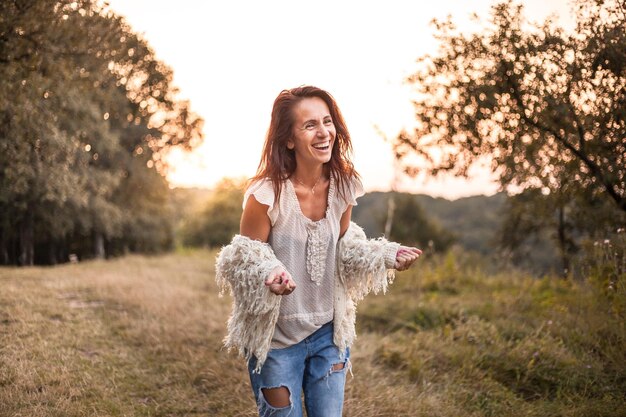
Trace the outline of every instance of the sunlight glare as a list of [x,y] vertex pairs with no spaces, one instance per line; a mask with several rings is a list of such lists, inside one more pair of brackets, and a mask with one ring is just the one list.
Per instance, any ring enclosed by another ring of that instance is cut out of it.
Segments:
[[[390,144],[382,137],[393,138],[403,129],[409,130],[413,119],[410,88],[404,81],[415,69],[415,58],[437,51],[430,20],[452,14],[459,29],[476,30],[479,26],[470,16],[475,12],[484,20],[488,15],[490,1],[461,2],[452,0],[433,2],[368,2],[319,0],[313,6],[286,0],[227,2],[205,2],[179,1],[175,7],[167,0],[109,0],[110,7],[127,18],[135,30],[143,34],[157,53],[157,57],[174,69],[174,83],[180,87],[181,97],[191,100],[192,109],[205,119],[205,141],[189,154],[175,148],[165,157],[170,167],[168,176],[171,186],[211,187],[223,177],[251,177],[256,171],[274,97],[283,89],[310,83],[327,90],[336,98],[347,122],[353,141],[355,166],[362,176],[367,190],[389,190],[394,181],[394,159]],[[422,176],[412,179],[405,177],[398,183],[399,190],[423,193],[451,198],[481,193],[490,195],[498,189],[488,168],[476,168],[470,180],[443,178],[433,179]],[[552,1],[526,0],[526,13],[534,20],[541,20],[551,13],[568,16],[567,0]]]

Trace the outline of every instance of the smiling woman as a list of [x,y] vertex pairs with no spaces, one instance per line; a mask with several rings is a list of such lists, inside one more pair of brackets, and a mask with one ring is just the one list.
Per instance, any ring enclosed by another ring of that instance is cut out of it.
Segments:
[[[272,113],[272,119],[266,139],[259,167],[253,180],[258,181],[267,178],[271,179],[275,195],[280,196],[284,179],[293,177],[297,183],[296,190],[308,187],[313,193],[323,176],[327,177],[321,185],[327,188],[330,172],[334,174],[342,192],[351,177],[359,178],[350,159],[352,148],[351,139],[344,119],[334,99],[325,91],[315,87],[306,86],[280,92],[276,99]],[[329,172],[323,172],[324,163]]]
[[282,91],[275,100],[270,124],[258,170],[244,196],[240,233],[218,255],[216,279],[223,289],[229,288],[234,296],[234,309],[228,324],[227,346],[238,348],[247,359],[251,382],[261,416],[304,415],[300,397],[303,392],[308,416],[341,417],[346,371],[350,368],[349,347],[354,339],[355,303],[370,291],[385,290],[395,271],[407,269],[422,253],[418,249],[404,247],[384,239],[367,240],[362,230],[350,222],[352,207],[363,193],[361,183],[350,159],[351,147],[350,135],[336,102],[328,92],[311,85]]
[[[294,108],[294,133],[293,138],[288,141],[287,145],[288,149],[296,151],[295,155],[303,155],[309,159],[309,155],[312,163],[319,162],[325,163],[330,160],[331,152],[331,147],[334,142],[336,131],[329,109],[325,102],[321,98],[315,97],[302,99]],[[304,165],[306,160],[301,160],[299,165]],[[321,172],[318,180],[321,178]],[[301,184],[303,183],[298,179]]]

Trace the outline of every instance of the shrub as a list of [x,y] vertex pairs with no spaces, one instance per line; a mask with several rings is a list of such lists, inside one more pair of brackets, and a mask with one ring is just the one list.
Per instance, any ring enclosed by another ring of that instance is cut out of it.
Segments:
[[183,245],[198,247],[203,246],[214,247],[227,244],[239,230],[239,224],[242,212],[243,187],[243,181],[224,179],[217,185],[213,195],[201,212],[192,214],[183,225],[181,235]]
[[619,228],[613,235],[609,236],[602,240],[597,240],[592,243],[587,244],[586,256],[583,262],[583,268],[586,269],[586,276],[589,281],[597,291],[602,303],[606,302],[612,314],[620,318],[624,318],[626,314],[626,234],[624,228]]

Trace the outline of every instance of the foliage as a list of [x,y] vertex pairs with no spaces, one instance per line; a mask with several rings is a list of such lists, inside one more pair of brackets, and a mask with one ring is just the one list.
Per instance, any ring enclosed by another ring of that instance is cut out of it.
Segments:
[[212,247],[224,245],[230,242],[233,236],[239,232],[239,224],[241,219],[244,182],[239,180],[225,179],[216,185],[213,195],[199,213],[192,214],[182,228],[182,244],[190,246],[205,246]]
[[583,261],[583,265],[591,282],[597,289],[599,296],[599,302],[608,306],[610,312],[618,318],[622,319],[626,318],[626,234],[625,229],[619,228],[615,233],[608,235],[606,239],[586,243],[592,247],[586,251],[587,255]]
[[[527,256],[538,249],[535,237],[544,236],[555,243],[561,258],[560,270],[564,276],[568,276],[570,269],[570,258],[578,251],[579,247],[574,237],[575,227],[571,219],[571,206],[559,199],[555,194],[545,195],[538,188],[529,188],[520,193],[509,197],[504,209],[504,216],[498,233],[499,247],[510,256],[516,265],[525,265]],[[549,255],[555,256],[556,252]]]
[[394,221],[390,233],[389,239],[408,245],[440,251],[446,251],[455,240],[454,235],[427,216],[425,211],[417,201],[409,194],[398,194],[393,197],[395,202]]
[[[508,0],[493,6],[491,18],[482,31],[472,34],[460,34],[451,20],[435,22],[440,49],[435,56],[426,56],[419,59],[419,70],[408,79],[416,91],[415,107],[416,129],[412,134],[402,133],[397,139],[395,147],[399,155],[418,154],[429,171],[434,174],[445,171],[465,175],[471,165],[488,158],[504,189],[510,186],[528,191],[509,200],[507,217],[498,240],[516,259],[525,259],[519,251],[529,244],[521,238],[551,236],[558,249],[564,274],[570,270],[573,256],[581,246],[580,237],[598,238],[609,229],[615,229],[626,224],[626,57],[626,8],[621,0],[576,0],[573,5],[578,24],[575,33],[567,33],[550,18],[542,24],[531,24],[524,18],[521,4]],[[418,167],[408,167],[409,172],[415,173]]]
[[[190,112],[188,103],[177,100],[171,70],[156,59],[152,50],[123,20],[94,0],[60,1],[29,0],[2,2],[0,6],[0,78],[13,81],[0,84],[0,263],[31,264],[35,262],[54,263],[67,257],[69,249],[88,256],[102,256],[105,244],[114,252],[121,246],[166,248],[171,229],[162,217],[153,217],[147,224],[132,217],[146,218],[159,210],[144,211],[142,205],[163,205],[166,189],[162,180],[153,177],[164,172],[162,153],[170,146],[192,147],[201,137],[201,120]],[[126,238],[144,243],[126,245]],[[43,252],[35,256],[34,247],[43,248]],[[83,243],[93,240],[93,245]]]
[[170,204],[170,192],[166,179],[153,169],[146,169],[146,158],[135,157],[128,167],[128,177],[120,185],[113,199],[116,204],[125,208],[126,212],[123,221],[122,233],[110,242],[110,251],[116,254],[128,252],[155,252],[172,249],[174,240],[174,234],[173,213]]
[[[596,288],[552,277],[539,280],[510,270],[488,275],[481,263],[461,252],[451,252],[444,256],[423,260],[416,271],[401,275],[388,295],[370,296],[359,307],[358,324],[361,332],[376,332],[368,341],[379,340],[371,359],[376,365],[386,368],[396,383],[415,384],[420,396],[442,399],[441,408],[457,406],[461,413],[480,416],[519,415],[553,416],[558,415],[586,416],[591,415],[621,416],[620,405],[626,381],[626,329],[623,318],[606,309]],[[433,415],[456,415],[449,411]]]
[[[530,24],[524,19],[522,6],[512,1],[501,2],[493,7],[490,24],[479,33],[464,35],[457,33],[453,21],[435,22],[440,49],[436,56],[419,58],[420,69],[409,80],[416,90],[415,111],[417,126],[413,135],[403,134],[397,139],[397,151],[403,154],[416,152],[431,162],[431,172],[449,171],[465,175],[469,166],[485,155],[490,157],[503,185],[536,186],[555,193],[566,185],[574,191],[582,190],[611,199],[622,210],[626,211],[626,33],[626,10],[620,0],[580,1],[575,2],[578,25],[575,33],[566,33],[549,19],[541,25]],[[438,148],[441,158],[435,161],[432,151]]]
[[[457,243],[467,250],[488,254],[493,252],[492,242],[494,238],[494,231],[499,227],[501,215],[500,211],[506,199],[505,194],[499,194],[492,196],[474,196],[451,201],[443,198],[434,198],[430,196],[401,193],[393,193],[398,202],[410,206],[420,207],[421,215],[415,216],[410,209],[404,214],[397,214],[396,224],[398,228],[408,228],[412,222],[425,221],[429,230],[412,230],[409,240],[427,247],[429,239],[438,238],[437,228],[446,240],[453,234]],[[371,192],[366,194],[358,200],[358,204],[353,208],[352,219],[364,228],[368,236],[375,237],[382,235],[387,213],[387,201],[391,193]],[[445,252],[447,245],[442,246],[433,239],[437,251]],[[406,243],[403,236],[398,240]]]
[[[574,266],[578,264],[577,257],[585,258],[588,247],[583,243],[591,238],[599,239],[611,234],[611,230],[626,223],[626,213],[616,210],[613,204],[606,200],[588,199],[577,195],[573,200],[561,190],[546,195],[541,189],[531,187],[516,195],[509,196],[503,210],[503,217],[496,237],[500,249],[500,253],[511,260],[517,265],[531,267],[528,269],[538,271],[531,265],[536,257],[531,255],[541,250],[546,255],[561,259],[558,268],[554,261],[555,270],[559,270],[564,277],[574,274],[579,276],[582,272]],[[545,245],[551,240],[552,245]]]

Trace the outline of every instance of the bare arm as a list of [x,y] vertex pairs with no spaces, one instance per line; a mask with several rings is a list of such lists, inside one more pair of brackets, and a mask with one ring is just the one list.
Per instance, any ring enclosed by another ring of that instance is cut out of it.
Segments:
[[268,206],[257,201],[254,195],[250,195],[244,208],[240,224],[240,234],[254,240],[258,240],[263,242],[267,242],[271,228],[271,223],[267,214]]
[[[267,242],[271,229],[271,222],[267,214],[268,206],[257,201],[254,195],[250,195],[244,208],[240,224],[240,235],[245,236],[251,239]],[[289,273],[282,267],[278,267],[273,270],[265,281],[265,285],[269,287],[270,291],[278,295],[287,295],[295,290],[296,285]]]
[[348,207],[344,213],[343,213],[341,218],[340,221],[340,238],[343,237],[347,230],[350,224],[351,219],[352,205],[348,205]]

